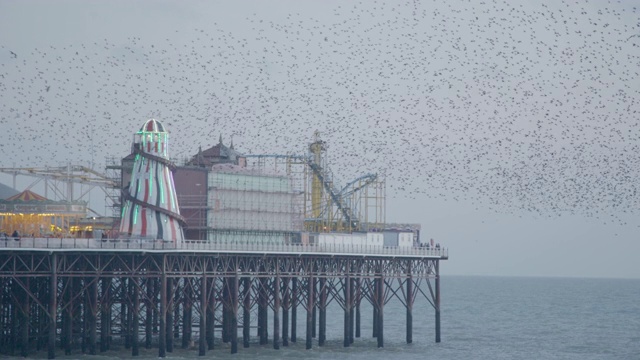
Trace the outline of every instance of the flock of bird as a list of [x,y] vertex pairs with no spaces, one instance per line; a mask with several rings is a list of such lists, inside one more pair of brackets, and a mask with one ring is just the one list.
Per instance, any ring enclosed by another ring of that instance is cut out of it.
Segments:
[[481,2],[364,1],[336,7],[330,17],[290,14],[282,21],[264,19],[258,14],[248,14],[242,35],[215,24],[205,29],[180,30],[161,43],[132,35],[126,43],[97,39],[91,43],[51,46],[22,53],[0,44],[0,115],[2,166],[41,166],[68,162],[101,164],[105,156],[127,156],[133,134],[148,117],[160,119],[171,132],[171,156],[180,160],[217,143],[220,134],[240,152],[252,154],[305,153],[316,129],[327,143],[332,173],[345,180],[373,171],[386,176],[390,196],[464,199],[498,211],[526,211],[550,217],[567,213],[594,216],[637,212],[640,208],[640,128],[640,23],[638,9],[623,2],[550,1],[532,4],[523,1],[489,0]]

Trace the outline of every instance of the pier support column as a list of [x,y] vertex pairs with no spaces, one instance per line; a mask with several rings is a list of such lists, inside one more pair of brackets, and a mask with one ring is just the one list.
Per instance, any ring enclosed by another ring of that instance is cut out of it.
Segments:
[[291,316],[291,342],[297,342],[297,306],[299,297],[298,290],[298,277],[293,277],[292,280],[292,287],[291,285],[292,293]]
[[[273,348],[277,350],[280,348],[280,310],[281,306],[280,293],[280,278],[278,272],[273,281],[273,329]],[[275,270],[279,272],[279,269]]]
[[73,310],[73,293],[75,279],[70,277],[65,280],[67,283],[66,289],[64,291],[64,296],[66,307],[63,313],[63,346],[65,355],[70,355],[71,353],[72,340],[73,324],[73,318],[72,314]]
[[17,320],[15,316],[16,312],[16,305],[12,300],[14,297],[13,291],[15,290],[15,279],[5,278],[3,279],[4,285],[1,290],[3,294],[3,296],[1,300],[3,304],[4,324],[4,328],[8,330],[4,334],[4,342],[2,347],[3,353],[14,357],[14,351],[16,336],[16,328]]
[[[181,304],[181,297],[183,297],[184,286],[178,277],[173,280],[173,300],[172,304],[173,312],[173,331],[172,342],[180,338],[180,332],[181,318],[180,314]],[[172,349],[176,346],[172,345]]]
[[193,282],[191,278],[183,278],[184,285],[183,290],[182,295],[183,293],[182,311],[183,309],[182,324],[182,341],[181,346],[183,350],[189,348],[192,341],[192,331],[193,309],[193,299],[194,295],[193,286]]
[[359,278],[357,279],[356,280],[356,290],[355,313],[355,337],[360,339],[361,335],[361,314],[360,310],[361,304],[361,279]]
[[318,346],[324,346],[326,342],[326,315],[327,299],[326,276],[319,279],[319,307],[319,333]]
[[[316,337],[317,321],[317,303],[316,299],[317,295],[318,280],[315,276],[314,278],[313,285],[313,297],[312,302],[314,306],[312,310],[312,337],[314,338]],[[317,267],[314,272],[317,273]]]
[[378,279],[376,278],[371,280],[372,286],[372,304],[373,302],[372,310],[373,314],[372,319],[372,337],[377,339],[378,333],[378,323],[379,317],[378,312],[379,314],[378,302],[377,297],[378,299],[378,293],[377,289],[378,285]]
[[11,317],[11,334],[9,350],[9,355],[14,356],[15,354],[16,346],[19,340],[18,339],[19,324],[21,320],[21,304],[18,303],[17,299],[20,291],[17,284],[15,279],[12,279],[11,288],[11,302],[12,306]]
[[250,345],[250,320],[251,300],[250,296],[251,292],[251,277],[245,277],[242,279],[243,287],[242,299],[243,301],[243,347],[247,349]]
[[131,311],[132,313],[132,319],[130,328],[131,338],[132,352],[132,356],[139,356],[139,311],[140,307],[139,294],[139,279],[135,278],[130,278],[130,283],[132,287],[132,301],[131,299],[132,307]]
[[440,325],[440,281],[439,264],[439,260],[435,260],[435,271],[436,275],[435,284],[435,337],[436,344],[437,343],[441,342]]
[[166,325],[167,309],[167,279],[166,272],[164,264],[165,260],[163,257],[163,262],[159,293],[160,293],[160,303],[159,326],[159,357],[162,358],[166,357],[166,335],[167,329]]
[[283,278],[283,303],[282,312],[283,310],[282,319],[282,346],[289,346],[289,319],[290,297],[289,282],[289,278]]
[[97,353],[97,293],[97,282],[95,278],[92,278],[85,280],[89,283],[86,285],[87,297],[87,306],[88,304],[87,315],[88,339],[89,341],[88,346],[90,355],[96,355]]
[[377,332],[377,343],[379,348],[384,346],[384,315],[383,317],[384,311],[384,304],[385,300],[384,295],[384,290],[385,286],[383,274],[380,274],[378,280],[377,278],[378,284],[376,287],[377,293],[378,309]]
[[111,283],[112,279],[109,277],[105,277],[101,279],[101,301],[100,306],[101,312],[100,316],[101,320],[100,349],[100,352],[105,352],[109,349],[110,345],[111,325]]
[[49,293],[49,317],[48,348],[48,359],[55,359],[55,344],[57,328],[57,258],[57,254],[53,252],[50,256],[51,273]]
[[146,312],[145,325],[145,349],[151,349],[152,345],[153,332],[154,328],[154,315],[156,308],[154,299],[155,287],[155,279],[148,278],[145,280],[146,286],[146,304],[145,308]]
[[121,311],[120,318],[121,316],[121,333],[124,338],[124,345],[125,349],[129,349],[131,344],[130,337],[130,312],[131,310],[128,302],[130,298],[129,294],[130,294],[129,282],[129,278],[120,278],[121,286],[121,295],[120,299]]
[[208,303],[206,315],[207,317],[206,326],[207,348],[209,350],[214,350],[214,344],[215,338],[214,334],[215,324],[216,290],[216,283],[215,279],[209,279],[209,294],[207,300]]
[[[166,352],[173,352],[174,326],[174,279],[170,278],[166,278],[166,330],[164,334],[166,341]],[[161,333],[160,336],[164,336]]]
[[407,267],[406,300],[406,341],[408,344],[412,343],[413,316],[412,313],[414,299],[413,294],[413,282],[411,264],[411,260],[407,260]]
[[350,269],[346,269],[346,276],[344,279],[344,319],[343,344],[344,347],[349,347],[351,343],[350,338],[351,331],[350,327],[351,321],[351,286]]
[[207,281],[206,274],[203,272],[200,289],[201,294],[200,299],[200,312],[199,335],[199,356],[206,356],[206,345],[207,313]]
[[315,282],[314,278],[311,273],[308,278],[307,285],[307,307],[306,330],[306,349],[312,349],[312,340],[313,328],[314,328],[312,320],[315,307],[314,300],[314,288]]
[[[268,302],[266,290],[267,284],[267,279],[263,277],[259,278],[258,303],[258,334],[260,338],[260,345],[264,345],[268,343],[268,335],[267,330],[268,322],[267,318]],[[264,274],[264,267],[262,271]]]
[[26,288],[21,291],[23,294],[22,298],[21,313],[21,328],[20,326],[21,334],[20,339],[21,357],[28,357],[29,347],[29,339],[30,313],[30,303],[31,301],[29,292],[30,286],[30,282],[28,278],[25,278],[23,283]]
[[350,315],[349,322],[349,340],[350,344],[354,344],[355,317],[355,313],[354,309],[355,305],[355,280],[350,275],[350,298],[349,317]]
[[[0,278],[0,328],[4,329],[9,324],[8,320],[7,313],[11,309],[11,305],[5,292],[7,288],[7,283],[9,282],[7,278]],[[0,331],[0,353],[5,354],[7,353],[6,349],[7,339],[8,332],[4,331]]]
[[[229,303],[231,302],[230,287],[230,281],[228,277],[223,277],[222,296],[222,319],[221,336],[223,343],[230,343],[230,307]],[[228,272],[231,269],[227,269]]]
[[230,292],[231,305],[230,308],[230,325],[229,329],[230,331],[231,353],[234,354],[238,352],[238,302],[239,280],[238,273],[237,264],[234,264],[234,272],[233,277],[229,280],[231,281]]

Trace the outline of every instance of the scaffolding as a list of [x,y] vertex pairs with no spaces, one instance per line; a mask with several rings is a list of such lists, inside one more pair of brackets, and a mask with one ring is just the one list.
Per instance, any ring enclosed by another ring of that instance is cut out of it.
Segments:
[[123,168],[121,159],[113,157],[108,157],[106,160],[106,171],[105,178],[109,180],[105,188],[105,204],[111,208],[112,216],[115,218],[119,218],[122,211],[121,193],[122,185],[122,170]]
[[307,155],[247,155],[247,166],[258,174],[275,173],[289,178],[294,192],[302,194],[300,207],[302,216],[304,220],[304,230],[310,232],[343,232],[366,231],[383,229],[385,221],[385,181],[377,175],[371,174],[364,175],[348,183],[340,189],[334,182],[334,177],[327,161],[326,151],[327,147],[317,131],[314,135],[314,140],[309,146],[309,151]]
[[225,165],[214,165],[208,176],[208,188],[207,205],[208,211],[207,222],[210,229],[208,237],[209,241],[223,241],[235,243],[289,243],[293,235],[302,231],[302,222],[300,200],[302,193],[295,190],[289,177],[274,173],[256,172],[250,169],[237,166]]

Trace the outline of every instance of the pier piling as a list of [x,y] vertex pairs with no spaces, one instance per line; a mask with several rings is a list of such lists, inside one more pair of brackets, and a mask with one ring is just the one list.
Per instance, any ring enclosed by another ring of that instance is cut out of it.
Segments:
[[[133,357],[141,354],[140,345],[148,349],[158,346],[158,356],[162,358],[173,350],[173,340],[181,339],[181,348],[192,349],[202,356],[213,350],[215,341],[228,341],[232,353],[238,352],[238,336],[241,325],[242,347],[251,345],[250,328],[257,327],[257,340],[263,345],[269,343],[268,334],[272,330],[271,346],[276,350],[297,340],[297,308],[300,304],[306,312],[305,349],[313,348],[314,329],[318,331],[318,346],[326,346],[328,317],[340,316],[343,323],[343,346],[348,347],[361,335],[361,322],[369,319],[361,313],[361,301],[371,302],[373,310],[373,333],[378,347],[384,347],[384,308],[386,302],[398,299],[403,302],[406,312],[406,343],[413,341],[413,302],[420,296],[427,296],[435,311],[436,342],[440,342],[440,276],[438,259],[422,258],[401,259],[389,257],[358,258],[320,255],[200,254],[89,252],[40,252],[16,250],[0,252],[0,324],[4,330],[0,335],[0,354],[28,357],[40,349],[46,349],[48,358],[54,359],[57,345],[69,356],[76,349],[88,354],[106,353],[113,348],[129,348]],[[435,281],[434,292],[419,290],[420,281]],[[331,301],[344,307],[341,315],[327,311]],[[317,311],[317,324],[313,319]]]

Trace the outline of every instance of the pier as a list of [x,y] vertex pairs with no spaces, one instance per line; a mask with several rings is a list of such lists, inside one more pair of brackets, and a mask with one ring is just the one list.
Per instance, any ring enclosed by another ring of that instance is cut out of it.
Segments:
[[[413,320],[426,321],[425,314],[414,315],[412,309],[415,301],[427,301],[434,309],[435,342],[440,342],[440,260],[448,259],[448,250],[439,248],[382,248],[363,246],[270,244],[216,244],[200,241],[168,242],[129,239],[121,240],[38,238],[0,239],[0,354],[27,357],[35,351],[47,350],[49,358],[54,358],[57,352],[95,354],[108,352],[114,343],[122,344],[135,356],[139,355],[140,347],[157,348],[159,357],[165,357],[177,347],[186,348],[196,347],[200,356],[215,351],[214,344],[221,341],[229,344],[232,354],[257,342],[262,345],[269,344],[275,349],[303,340],[307,349],[326,344],[327,306],[334,301],[343,310],[343,343],[346,348],[362,335],[361,322],[371,321],[378,348],[384,346],[384,307],[391,301],[400,302],[406,309],[406,342],[413,342]],[[363,301],[372,305],[373,313],[365,314],[359,310]],[[307,327],[304,334],[295,333],[300,321]]]

